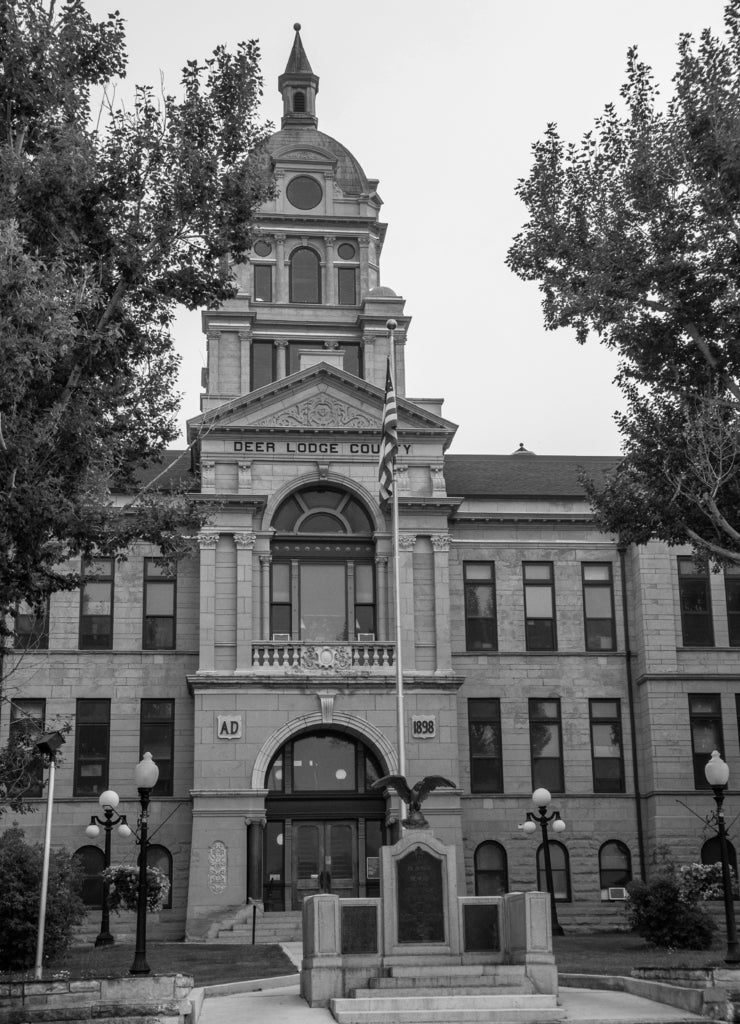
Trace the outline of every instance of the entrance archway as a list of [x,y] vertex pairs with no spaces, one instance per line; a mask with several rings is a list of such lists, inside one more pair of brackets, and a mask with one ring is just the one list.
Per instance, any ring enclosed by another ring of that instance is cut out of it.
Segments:
[[267,790],[263,861],[263,898],[266,911],[299,909],[307,895],[325,891],[348,897],[379,895],[379,866],[380,848],[386,840],[385,819],[385,797],[371,786],[386,770],[374,752],[360,738],[345,731],[324,727],[317,727],[291,736],[273,756],[267,772],[265,786]]

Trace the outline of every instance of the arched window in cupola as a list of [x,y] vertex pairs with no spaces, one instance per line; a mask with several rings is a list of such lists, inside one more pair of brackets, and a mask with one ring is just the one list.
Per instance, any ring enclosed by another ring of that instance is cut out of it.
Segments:
[[306,111],[306,100],[305,93],[301,91],[294,92],[293,107],[294,112],[298,112],[301,113]]
[[290,258],[290,302],[295,303],[308,303],[317,304],[321,302],[321,271],[319,254],[314,250],[307,247],[301,247],[294,250]]

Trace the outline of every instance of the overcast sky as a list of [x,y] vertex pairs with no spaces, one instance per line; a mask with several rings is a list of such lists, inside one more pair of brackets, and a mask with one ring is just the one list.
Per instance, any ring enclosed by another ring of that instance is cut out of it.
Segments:
[[[372,4],[342,0],[86,0],[95,18],[117,6],[127,23],[129,82],[159,84],[161,71],[168,92],[177,91],[180,69],[187,59],[203,59],[221,42],[233,48],[240,39],[260,40],[265,84],[263,114],[279,128],[282,106],[276,80],[288,60],[297,20],[307,55],[320,81],[317,109],[319,128],[352,150],[369,178],[379,178],[383,220],[389,224],[381,265],[381,282],[402,295],[413,319],[406,350],[408,397],[444,397],[443,415],[460,425],[452,450],[459,453],[512,452],[520,442],[539,454],[616,454],[620,443],[612,417],[620,398],[612,382],[617,360],[594,341],[580,348],[567,330],[550,333],[543,330],[537,285],[520,282],[503,264],[510,241],[525,220],[525,210],[514,194],[515,182],[529,171],[531,146],[553,120],[567,139],[579,138],[608,101],[616,101],[624,76],[627,48],[635,42],[668,96],[681,31],[723,33],[722,0],[478,0],[377,0]],[[199,314],[185,314],[178,320],[177,345],[183,357],[183,420],[198,413],[200,370],[206,359]]]

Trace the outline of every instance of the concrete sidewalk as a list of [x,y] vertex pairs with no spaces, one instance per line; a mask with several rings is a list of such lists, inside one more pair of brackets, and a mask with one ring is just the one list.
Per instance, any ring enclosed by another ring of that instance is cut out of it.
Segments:
[[[334,1024],[334,1018],[328,1009],[309,1007],[299,994],[298,976],[294,975],[279,979],[214,986],[206,990],[197,1024],[231,1024],[242,1021],[255,1021],[261,1024]],[[703,1021],[708,1019],[668,1005],[618,991],[560,987],[559,1001],[566,1014],[566,1021],[581,1024],[684,1024]],[[301,942],[283,944],[283,949],[299,970],[302,953]]]

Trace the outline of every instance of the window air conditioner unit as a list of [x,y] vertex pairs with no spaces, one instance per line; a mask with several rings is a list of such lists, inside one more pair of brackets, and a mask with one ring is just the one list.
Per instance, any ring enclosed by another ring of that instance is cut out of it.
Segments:
[[272,642],[279,643],[286,643],[291,641],[291,633],[272,633]]
[[363,643],[370,643],[375,642],[376,637],[374,633],[368,632],[362,632],[357,634],[357,638],[358,642]]
[[609,901],[624,901],[628,899],[629,895],[627,889],[623,887],[609,887],[607,891]]

